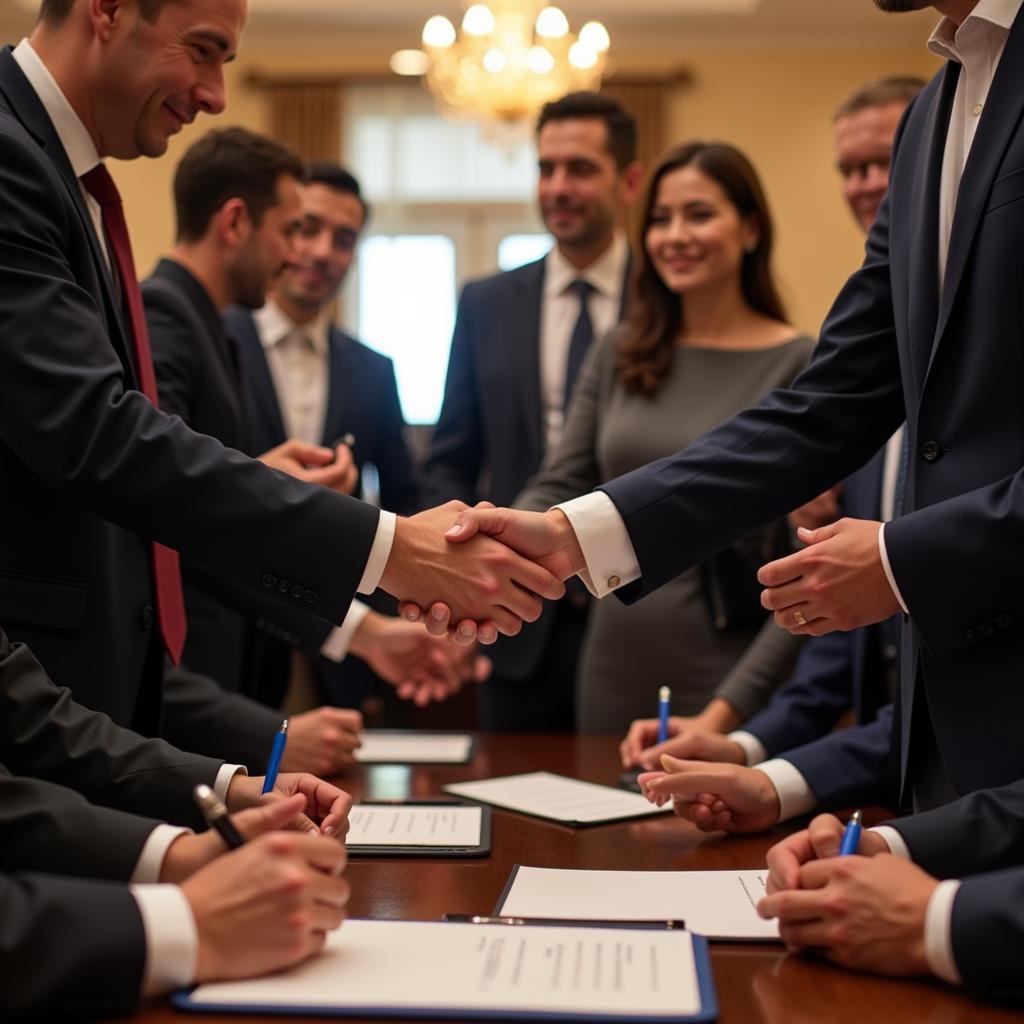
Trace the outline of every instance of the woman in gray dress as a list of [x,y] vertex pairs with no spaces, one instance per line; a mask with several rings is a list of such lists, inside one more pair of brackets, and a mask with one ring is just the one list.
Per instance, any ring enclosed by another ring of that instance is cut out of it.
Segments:
[[[596,485],[679,450],[738,411],[755,404],[769,389],[788,385],[809,360],[814,342],[790,326],[771,273],[772,222],[757,174],[743,153],[726,144],[691,143],[669,152],[654,170],[647,188],[628,322],[594,345],[578,379],[561,443],[517,500],[518,507],[540,510],[593,489]],[[730,673],[741,659],[764,663],[772,686],[787,677],[799,644],[765,621],[757,603],[756,568],[779,553],[772,548],[785,525],[778,524],[682,576],[631,606],[610,598],[593,605],[577,680],[577,720],[582,731],[621,731],[634,719],[654,713],[660,686],[671,687],[673,715],[696,715],[715,697],[723,718],[704,725],[720,730],[750,714],[767,694],[729,693]]]

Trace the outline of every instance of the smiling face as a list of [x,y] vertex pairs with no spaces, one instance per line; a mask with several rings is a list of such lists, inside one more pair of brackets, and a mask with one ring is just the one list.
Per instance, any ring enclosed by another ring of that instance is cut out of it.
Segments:
[[717,181],[690,163],[667,172],[659,181],[648,217],[644,237],[646,250],[656,272],[668,289],[680,295],[702,289],[719,287],[728,283],[739,283],[746,248],[757,244],[758,234],[755,225],[742,217]]
[[108,4],[92,23],[102,45],[90,90],[100,153],[123,159],[160,156],[166,151],[169,139],[202,112],[215,115],[223,111],[226,101],[222,66],[234,56],[246,17],[246,0],[172,0],[161,7],[154,21],[145,20],[134,3]]
[[835,143],[837,167],[842,178],[843,195],[860,227],[865,233],[870,230],[887,189],[893,142],[899,121],[905,108],[904,103],[894,103],[883,106],[867,107],[838,119],[835,124]]

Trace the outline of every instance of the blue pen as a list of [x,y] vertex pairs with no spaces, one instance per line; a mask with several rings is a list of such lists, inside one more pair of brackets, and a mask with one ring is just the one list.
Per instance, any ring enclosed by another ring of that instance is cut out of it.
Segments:
[[274,787],[287,741],[288,719],[285,718],[279,731],[275,736],[266,771],[262,791],[263,795],[272,791]]
[[665,743],[669,737],[669,715],[671,695],[670,687],[662,686],[659,690],[659,712],[658,743]]
[[839,853],[840,857],[855,854],[857,849],[862,830],[861,823],[861,811],[857,810],[851,816],[845,828],[842,838]]

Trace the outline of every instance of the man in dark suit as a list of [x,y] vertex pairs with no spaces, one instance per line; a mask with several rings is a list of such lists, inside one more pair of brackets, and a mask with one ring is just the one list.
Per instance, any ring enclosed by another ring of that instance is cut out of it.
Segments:
[[[452,342],[444,400],[424,468],[424,486],[429,502],[454,498],[473,504],[480,500],[509,505],[537,471],[546,453],[556,447],[573,383],[589,339],[609,331],[622,317],[629,263],[627,242],[617,228],[639,188],[635,121],[613,100],[590,93],[575,93],[545,106],[537,125],[539,209],[556,245],[546,257],[523,267],[466,285],[461,295]],[[577,659],[590,603],[580,587],[512,641],[500,640],[493,652],[495,671],[482,693],[483,727],[501,731],[573,731],[575,714],[574,687]]]
[[99,8],[83,0],[46,0],[30,40],[0,54],[0,364],[4,390],[0,436],[0,615],[13,639],[28,640],[55,680],[73,680],[80,700],[151,736],[159,730],[164,653],[179,661],[186,627],[175,551],[219,574],[334,625],[342,622],[355,590],[420,591],[425,602],[428,581],[458,594],[457,604],[489,609],[505,632],[540,613],[536,592],[562,593],[550,574],[496,546],[458,564],[442,554],[437,529],[453,517],[453,508],[434,510],[403,520],[342,495],[283,476],[158,411],[146,329],[120,199],[100,157],[161,155],[171,134],[202,111],[219,112],[224,106],[222,62],[233,55],[244,19],[243,0],[109,1]]
[[[934,4],[944,16],[931,45],[949,61],[908,110],[896,141],[889,192],[868,239],[865,264],[844,288],[824,325],[815,360],[792,386],[721,426],[687,450],[604,485],[600,491],[539,516],[482,510],[463,517],[564,573],[586,569],[600,595],[624,586],[623,599],[635,600],[744,531],[802,501],[864,461],[905,418],[908,456],[902,514],[886,524],[849,518],[804,536],[806,549],[761,569],[765,603],[791,631],[811,635],[863,626],[904,610],[897,733],[901,760],[901,797],[917,809],[929,809],[962,794],[1024,778],[1024,754],[1017,725],[1024,714],[1024,691],[1018,682],[1024,658],[1021,535],[1024,451],[1013,439],[1024,434],[1017,347],[1005,343],[1022,328],[1016,254],[1024,222],[1024,137],[1020,117],[1024,96],[1024,24],[1019,0],[1005,0],[975,12],[972,2]],[[925,7],[900,0],[876,0],[882,8]],[[464,524],[457,537],[475,533]]]
[[866,856],[836,858],[844,825],[828,814],[815,819],[808,829],[787,838],[768,851],[769,894],[758,907],[763,917],[779,917],[781,935],[792,949],[815,948],[842,965],[887,974],[933,974],[980,997],[1024,1001],[1024,867],[1024,781],[997,789],[979,791],[932,811],[898,819],[862,833],[857,852]]
[[[180,416],[189,426],[292,476],[349,493],[357,479],[348,447],[328,448],[298,439],[276,439],[271,446],[250,445],[236,342],[226,333],[220,316],[229,303],[262,304],[270,284],[290,259],[292,239],[300,223],[299,184],[305,172],[300,158],[278,143],[239,128],[211,132],[189,148],[177,169],[174,182],[177,234],[174,250],[142,285],[161,409]],[[427,695],[459,685],[438,642],[414,624],[373,614],[333,630],[311,615],[285,616],[276,601],[254,602],[241,587],[225,602],[222,587],[198,566],[186,565],[183,579],[189,629],[182,660],[192,671],[175,670],[166,686],[162,735],[174,744],[229,757],[255,770],[264,763],[282,716],[270,709],[280,705],[284,687],[267,669],[282,646],[285,663],[298,643],[314,654],[325,648],[337,660],[349,649],[371,660],[396,686],[408,683]],[[357,712],[325,707],[290,716],[285,768],[334,776],[353,761],[352,750],[358,745],[361,720]]]

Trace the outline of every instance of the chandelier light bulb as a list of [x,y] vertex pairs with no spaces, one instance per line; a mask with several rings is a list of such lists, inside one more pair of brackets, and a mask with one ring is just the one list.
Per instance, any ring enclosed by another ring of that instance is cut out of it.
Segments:
[[495,28],[495,19],[493,13],[484,3],[472,4],[466,11],[462,23],[462,30],[470,35],[482,36],[491,34]]
[[549,73],[555,68],[555,60],[550,51],[541,46],[532,46],[528,52],[527,57],[527,65],[531,71],[539,75],[544,75]]
[[610,38],[608,32],[600,21],[590,21],[583,25],[579,33],[578,41],[597,54],[605,52],[610,48]]
[[486,70],[493,74],[498,74],[505,70],[509,60],[503,51],[495,47],[488,50],[483,57],[483,65]]
[[452,45],[456,39],[456,30],[450,21],[444,16],[437,15],[430,17],[424,26],[422,34],[422,40],[425,46],[437,49],[443,49]]
[[421,50],[413,49],[404,49],[395,52],[390,59],[391,70],[396,74],[403,76],[420,76],[426,74],[430,66],[430,57]]
[[568,56],[570,64],[579,70],[589,70],[595,67],[598,61],[598,55],[589,47],[579,40],[570,47]]
[[558,8],[551,5],[541,10],[536,18],[535,29],[538,36],[545,38],[556,39],[564,37],[569,31],[569,24],[565,14]]

